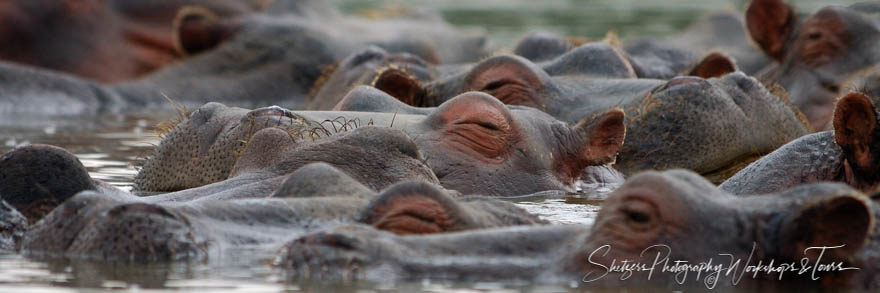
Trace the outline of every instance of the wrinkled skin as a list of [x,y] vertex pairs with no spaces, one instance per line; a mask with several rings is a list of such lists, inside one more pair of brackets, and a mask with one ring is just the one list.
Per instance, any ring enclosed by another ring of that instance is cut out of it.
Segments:
[[113,0],[105,1],[85,0],[8,0],[0,4],[0,43],[6,44],[0,48],[0,59],[66,72],[103,82],[116,82],[132,79],[150,72],[183,57],[175,48],[172,32],[175,15],[180,8],[190,5],[199,5],[214,11],[217,17],[231,17],[253,13],[259,11],[263,1],[249,0],[224,0],[216,1],[194,0],[138,1]]
[[[168,98],[188,107],[196,107],[210,101],[224,102],[246,107],[276,103],[293,108],[305,105],[307,95],[326,68],[332,66],[357,50],[374,45],[394,53],[407,52],[433,63],[474,61],[487,53],[487,45],[484,34],[457,30],[436,19],[427,20],[403,18],[371,21],[341,17],[332,21],[333,26],[327,26],[327,19],[317,20],[292,14],[271,17],[254,14],[238,18],[213,18],[202,9],[189,9],[180,11],[181,23],[174,34],[181,51],[193,57],[170,65],[136,80],[105,86],[64,74],[7,63],[0,64],[0,81],[11,86],[0,89],[0,113],[21,115],[35,113],[74,115],[126,111],[145,111],[156,108],[171,108]],[[442,48],[433,46],[434,42],[443,44]]]
[[[414,143],[412,157],[425,159],[442,186],[468,194],[481,194],[493,196],[511,196],[528,194],[548,190],[562,190],[573,191],[583,169],[588,166],[607,164],[613,160],[624,138],[623,113],[616,109],[609,110],[577,125],[570,126],[534,109],[522,107],[506,107],[495,99],[483,93],[466,93],[447,102],[440,107],[421,114],[301,111],[287,112],[279,110],[282,115],[264,115],[255,125],[277,125],[301,118],[313,121],[322,121],[322,127],[289,135],[280,129],[272,130],[276,135],[268,136],[252,149],[255,138],[248,140],[248,149],[265,157],[244,165],[239,163],[229,170],[230,164],[213,164],[206,160],[185,164],[186,158],[233,158],[240,148],[198,146],[206,144],[236,146],[241,138],[220,133],[215,140],[210,139],[221,129],[237,133],[236,129],[248,129],[245,109],[231,108],[215,103],[206,104],[190,119],[169,133],[136,178],[136,189],[148,191],[166,191],[197,186],[224,177],[203,174],[235,174],[235,168],[253,170],[267,168],[259,162],[273,162],[274,149],[286,149],[292,137],[296,140],[308,139],[312,134],[323,135],[370,124],[402,130]],[[341,161],[362,161],[354,158],[384,158],[370,161],[380,165],[393,160],[380,154],[365,156],[348,156],[344,150],[326,149],[328,155],[341,157]],[[169,186],[179,182],[195,182],[189,185]],[[196,175],[197,180],[182,179]],[[373,139],[383,140],[379,133]],[[266,112],[265,108],[253,111]]]
[[871,98],[863,93],[850,93],[838,100],[836,104],[833,119],[833,130],[818,133],[802,137],[787,144],[750,165],[719,186],[722,190],[737,194],[769,193],[804,184],[823,181],[834,181],[846,183],[866,193],[876,192],[880,186],[880,175],[877,171],[880,165],[880,128],[877,121],[880,114]]
[[856,4],[847,7],[839,6],[828,6],[803,19],[797,17],[793,8],[781,0],[755,0],[750,2],[749,7],[746,12],[746,24],[752,39],[759,45],[766,55],[776,61],[756,75],[770,83],[778,83],[786,89],[793,103],[800,108],[817,131],[826,130],[829,125],[834,107],[835,98],[842,94],[841,89],[845,82],[855,75],[880,65],[880,53],[876,49],[880,42],[880,9],[876,2]]
[[[783,99],[771,93],[754,79],[739,72],[727,74],[719,78],[680,77],[669,80],[593,78],[600,75],[575,71],[568,74],[554,76],[551,72],[572,67],[537,65],[518,56],[497,56],[484,61],[465,72],[429,83],[420,90],[388,92],[423,92],[421,97],[394,96],[399,100],[427,106],[435,105],[462,91],[477,90],[491,94],[506,104],[535,107],[558,119],[573,124],[611,107],[621,107],[626,111],[628,136],[615,166],[625,174],[631,175],[640,170],[653,169],[687,168],[711,177],[713,181],[720,183],[753,160],[800,136],[809,132],[799,112]],[[380,97],[351,97],[355,101],[349,101],[344,110],[394,112],[402,108]],[[618,71],[607,68],[598,71],[609,73]],[[407,86],[401,82],[397,86]]]
[[746,73],[751,75],[761,70],[772,61],[759,50],[754,47],[749,39],[742,16],[730,11],[721,11],[706,15],[698,19],[682,32],[666,38],[639,40],[626,44],[625,50],[629,56],[637,75],[642,78],[668,79],[685,72],[702,57],[712,52],[719,52],[732,58],[739,69]]
[[[612,261],[636,261],[650,267],[658,254],[667,252],[661,247],[648,248],[658,244],[668,246],[669,266],[679,259],[693,265],[714,258],[714,263],[729,264],[730,257],[718,255],[726,252],[742,262],[734,273],[719,276],[717,286],[751,289],[796,288],[877,288],[878,229],[875,225],[877,206],[862,194],[842,184],[817,184],[803,186],[773,195],[737,198],[719,190],[693,172],[674,170],[661,173],[646,172],[631,178],[607,200],[592,227],[576,225],[508,228],[422,236],[399,236],[362,226],[344,226],[306,236],[286,244],[277,265],[293,276],[303,278],[388,280],[389,276],[419,280],[428,277],[483,281],[518,279],[543,283],[570,284],[574,282],[585,287],[649,286],[654,289],[692,288],[705,290],[707,274],[688,274],[683,285],[676,283],[674,274],[660,271],[659,264],[650,279],[647,271],[634,271],[630,277],[622,281],[622,272],[606,272]],[[820,274],[820,281],[811,281],[808,275],[785,274],[780,282],[777,275],[760,273],[754,278],[749,275],[734,283],[746,264],[799,262],[805,257],[816,263],[819,251],[802,249],[817,246],[834,246],[842,244],[847,246],[825,251],[820,260],[822,264],[842,261],[844,267],[859,266],[860,270]]]

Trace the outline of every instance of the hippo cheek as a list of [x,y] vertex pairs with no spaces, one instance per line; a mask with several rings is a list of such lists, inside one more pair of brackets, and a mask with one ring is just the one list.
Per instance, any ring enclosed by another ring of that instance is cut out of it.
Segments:
[[102,214],[80,233],[68,249],[68,253],[76,255],[88,255],[100,257],[107,259],[155,261],[189,259],[204,256],[204,243],[196,239],[188,221],[183,217],[175,214],[160,206],[142,203],[118,205]]

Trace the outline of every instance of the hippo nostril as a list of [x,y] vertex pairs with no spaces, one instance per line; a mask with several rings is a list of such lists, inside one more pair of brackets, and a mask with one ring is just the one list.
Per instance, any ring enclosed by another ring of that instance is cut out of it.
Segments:
[[689,76],[679,76],[681,77],[676,77],[669,80],[666,84],[655,91],[658,92],[671,89],[678,86],[682,86],[688,84],[699,83],[705,80],[699,77]]

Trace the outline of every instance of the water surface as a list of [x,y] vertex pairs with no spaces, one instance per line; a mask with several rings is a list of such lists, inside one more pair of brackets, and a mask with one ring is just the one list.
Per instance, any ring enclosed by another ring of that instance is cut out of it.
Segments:
[[[577,283],[566,286],[539,286],[518,282],[494,283],[461,283],[445,280],[425,280],[420,282],[391,284],[375,283],[333,284],[286,281],[269,265],[273,257],[271,251],[242,249],[225,254],[221,258],[202,262],[185,262],[151,265],[58,259],[40,259],[14,254],[0,254],[0,292],[80,292],[127,289],[142,292],[229,292],[325,291],[374,292],[392,289],[443,292],[506,291],[561,292],[573,290]],[[569,36],[579,36],[600,39],[610,30],[615,30],[624,39],[661,36],[679,31],[694,19],[707,12],[722,9],[741,9],[746,1],[703,0],[699,1],[671,0],[655,1],[633,0],[490,0],[483,1],[427,0],[397,1],[334,0],[344,11],[360,13],[378,7],[418,7],[438,11],[444,18],[461,27],[478,27],[486,29],[496,44],[511,45],[527,31],[547,31]],[[130,189],[138,164],[159,141],[152,127],[160,122],[174,117],[175,113],[148,113],[92,117],[43,118],[37,117],[0,117],[0,154],[15,146],[30,143],[45,143],[63,147],[76,154],[94,178],[104,180],[124,189]],[[580,196],[562,195],[551,199],[528,199],[516,200],[520,206],[552,222],[562,224],[592,224],[601,202]],[[826,1],[802,0],[795,2],[802,11],[812,11],[826,3],[846,3],[850,1]],[[587,187],[591,192],[608,193],[609,187]]]

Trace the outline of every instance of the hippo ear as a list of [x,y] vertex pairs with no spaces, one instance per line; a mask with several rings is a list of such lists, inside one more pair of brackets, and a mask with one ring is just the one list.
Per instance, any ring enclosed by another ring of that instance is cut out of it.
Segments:
[[441,189],[428,183],[412,181],[396,184],[381,192],[378,198],[372,201],[357,217],[357,221],[363,223],[371,225],[378,229],[392,232],[400,235],[411,234],[425,234],[455,231],[469,228],[471,221],[466,218],[459,205]]
[[822,251],[818,249],[808,249],[812,247],[833,247],[845,245],[839,248],[827,249],[823,254],[821,259],[824,264],[831,261],[845,261],[861,249],[863,245],[867,242],[874,225],[872,211],[869,203],[866,198],[853,195],[848,195],[822,199],[807,203],[798,210],[788,215],[780,225],[779,245],[780,253],[786,257],[798,260],[806,256],[815,262]]
[[411,106],[418,107],[426,106],[424,102],[425,92],[418,79],[418,78],[402,69],[394,67],[384,67],[373,81],[371,85],[377,89],[381,90],[404,103]]
[[175,48],[180,56],[188,56],[197,54],[212,49],[233,35],[239,25],[221,21],[215,13],[208,9],[197,6],[185,6],[179,10],[174,20],[172,27],[173,39]]
[[253,134],[245,144],[244,149],[239,152],[241,154],[235,163],[229,176],[231,178],[247,172],[264,169],[276,162],[276,161],[281,154],[283,149],[293,144],[293,139],[291,135],[282,129],[276,128],[266,128],[260,130]]
[[752,0],[745,11],[746,25],[751,37],[766,54],[777,61],[782,61],[785,53],[787,43],[794,31],[797,24],[795,12],[793,8],[782,0]]
[[877,122],[877,118],[875,110],[870,98],[860,93],[849,93],[836,103],[833,119],[834,137],[836,142],[843,150],[847,158],[847,162],[863,169],[868,168],[873,165],[870,147],[873,142],[873,137]]
[[542,104],[537,101],[537,91],[544,87],[549,77],[545,71],[526,59],[518,56],[503,55],[490,58],[475,66],[465,78],[464,83],[464,89],[471,91],[480,91],[490,94],[506,104],[530,106],[537,107]]
[[561,160],[555,161],[556,169],[572,178],[578,178],[585,167],[590,166],[601,165],[613,162],[624,141],[626,128],[625,123],[625,114],[621,108],[613,108],[579,122],[572,130],[577,139],[570,140],[575,145],[565,146],[568,150]]
[[720,52],[711,52],[705,56],[700,60],[688,71],[686,75],[693,76],[697,76],[705,79],[724,76],[724,75],[738,71],[738,69],[733,59],[725,54]]

